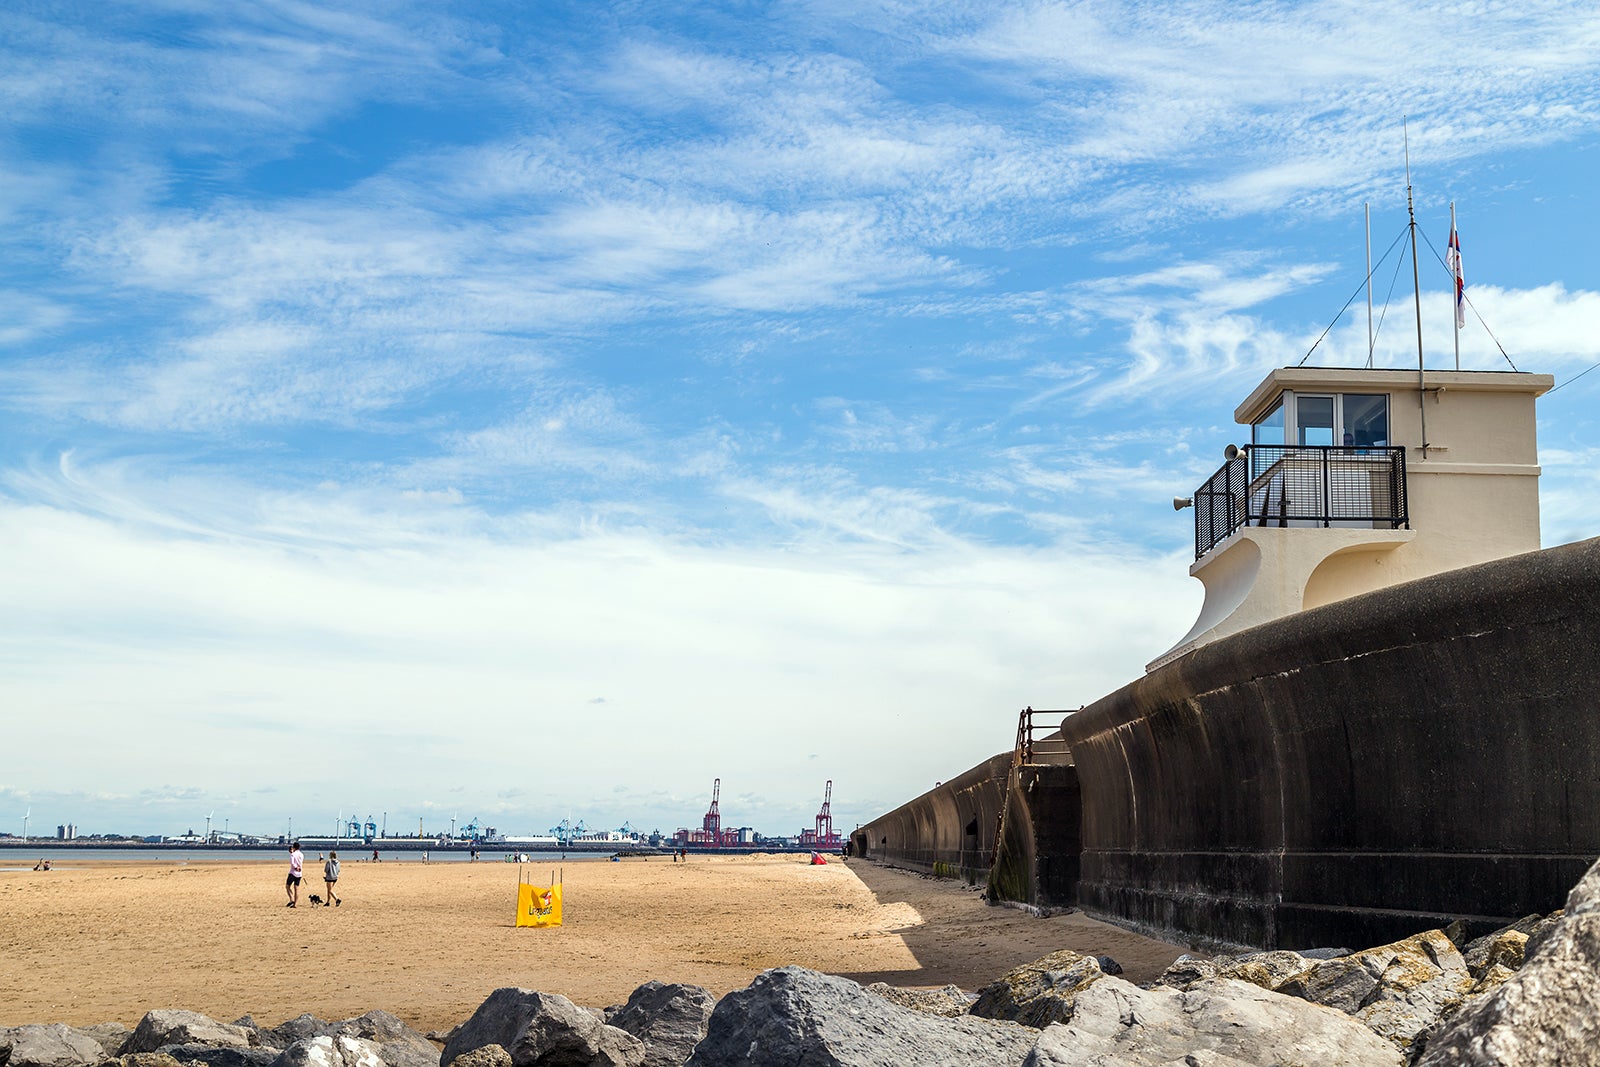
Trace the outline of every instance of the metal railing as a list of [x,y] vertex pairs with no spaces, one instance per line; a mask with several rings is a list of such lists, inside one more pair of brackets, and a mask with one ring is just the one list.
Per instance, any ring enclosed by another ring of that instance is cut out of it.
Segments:
[[1076,712],[1072,710],[1037,710],[1027,707],[1019,713],[1018,729],[1013,761],[1014,766],[1029,765],[1041,762],[1064,762],[1070,760],[1070,748],[1065,740],[1055,735],[1059,733],[1064,718]]
[[1006,785],[1006,792],[996,817],[996,832],[989,859],[991,868],[998,859],[1004,837],[1006,816],[1010,806],[1010,798],[1017,785],[1021,767],[1040,763],[1067,764],[1072,763],[1070,745],[1059,735],[1065,717],[1074,714],[1074,710],[1037,710],[1027,707],[1019,713],[1017,735]]
[[1404,447],[1395,446],[1371,447],[1343,446],[1255,446],[1243,451],[1227,462],[1194,494],[1196,560],[1242,526],[1315,527],[1343,526],[1399,529],[1409,524]]

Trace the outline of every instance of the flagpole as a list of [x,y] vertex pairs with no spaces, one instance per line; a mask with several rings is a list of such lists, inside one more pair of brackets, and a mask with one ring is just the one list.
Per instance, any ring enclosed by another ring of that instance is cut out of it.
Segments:
[[1409,171],[1409,153],[1408,130],[1403,123],[1407,191],[1407,202],[1413,266],[1415,315],[1416,319],[1419,393],[1419,416],[1422,458],[1427,459],[1428,442],[1426,428],[1425,403],[1426,395],[1422,333],[1422,320],[1420,308],[1420,286],[1413,193]]
[[1453,200],[1450,204],[1450,241],[1452,248],[1452,317],[1454,325],[1454,338],[1455,370],[1460,371],[1459,347],[1461,286],[1459,242],[1457,234],[1455,206]]
[[1370,219],[1370,202],[1365,202],[1364,205],[1366,236],[1367,325],[1369,350],[1367,364],[1367,369],[1372,369],[1374,360],[1374,345],[1372,315],[1372,273]]

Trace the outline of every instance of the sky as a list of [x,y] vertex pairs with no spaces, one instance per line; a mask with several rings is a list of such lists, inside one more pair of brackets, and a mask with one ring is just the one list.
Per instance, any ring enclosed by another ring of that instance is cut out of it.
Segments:
[[1194,621],[1192,515],[1171,508],[1220,465],[1236,405],[1272,367],[1307,364],[1357,367],[1366,360],[1364,205],[1370,205],[1379,364],[1416,365],[1405,229],[1407,148],[1416,202],[1427,365],[1451,365],[1450,279],[1441,261],[1456,203],[1470,305],[1462,366],[1551,373],[1559,387],[1538,402],[1544,544],[1600,534],[1599,374],[1600,288],[1600,12],[1586,4],[832,2],[570,3],[10,3],[0,15],[0,831],[175,833],[212,822],[250,833],[331,832],[341,813],[431,832],[473,820],[518,835],[581,819],[591,828],[697,828],[720,778],[722,823],[779,835],[812,826],[830,780],[835,826],[846,831],[1011,746],[1019,708],[1077,708],[1134,679]]

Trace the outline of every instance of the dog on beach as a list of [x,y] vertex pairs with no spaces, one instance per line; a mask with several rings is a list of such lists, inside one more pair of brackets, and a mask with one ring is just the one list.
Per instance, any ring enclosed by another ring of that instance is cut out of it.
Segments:
[[322,902],[320,896],[316,894],[311,894],[309,898],[309,903],[314,906],[319,906]]

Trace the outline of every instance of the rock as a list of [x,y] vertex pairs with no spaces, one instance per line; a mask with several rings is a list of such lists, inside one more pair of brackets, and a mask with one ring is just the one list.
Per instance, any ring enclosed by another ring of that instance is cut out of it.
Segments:
[[1296,954],[1305,959],[1315,961],[1322,961],[1344,957],[1352,954],[1354,950],[1342,947],[1323,947],[1301,950],[1296,950]]
[[496,1044],[489,1044],[464,1053],[455,1059],[453,1067],[513,1067],[510,1055],[504,1048]]
[[225,1024],[197,1012],[181,1010],[154,1010],[146,1013],[122,1048],[122,1052],[127,1053],[156,1051],[167,1045],[205,1045],[215,1047],[248,1048],[251,1044],[251,1032],[242,1027]]
[[685,1067],[799,1067],[895,1067],[918,1064],[937,1064],[941,1067],[1004,1067],[1022,1064],[1038,1034],[1023,1026],[971,1017],[943,1018],[908,1009],[870,993],[855,982],[793,966],[763,972],[749,987],[724,995],[713,1012],[707,1032]]
[[613,1012],[606,1013],[610,1025],[630,1033],[645,1044],[645,1067],[681,1067],[706,1033],[716,998],[710,991],[698,986],[649,981],[636,989],[625,1004]]
[[1110,976],[1087,987],[1076,998],[1072,1023],[1045,1029],[1023,1067],[1240,1067],[1273,1064],[1325,1067],[1399,1067],[1403,1059],[1394,1046],[1344,1014],[1237,980],[1211,978],[1197,981],[1185,990],[1160,985],[1147,990]]
[[29,1024],[7,1029],[0,1041],[0,1051],[7,1053],[0,1056],[0,1062],[10,1067],[93,1067],[112,1058],[95,1038],[65,1024]]
[[371,1041],[378,1046],[380,1056],[388,1067],[439,1067],[440,1050],[421,1033],[412,1029],[396,1016],[382,1010],[374,1010],[354,1018],[331,1024],[330,1029],[331,1034],[363,1038]]
[[1524,961],[1528,935],[1515,929],[1507,928],[1472,942],[1463,956],[1470,972],[1476,978],[1481,977],[1489,968],[1499,965],[1514,971],[1520,968]]
[[1564,909],[1552,913],[1544,918],[1529,934],[1529,939],[1525,948],[1525,961],[1536,953],[1564,916]]
[[1006,1020],[1041,1029],[1050,1024],[1070,1021],[1076,995],[1104,976],[1096,959],[1063,949],[1012,971],[980,990],[968,1014],[986,1018]]
[[1268,989],[1274,989],[1284,982],[1308,970],[1314,963],[1296,952],[1281,950],[1246,954],[1217,963],[1216,976],[1242,981]]
[[321,1035],[293,1043],[273,1061],[279,1067],[384,1067],[377,1045],[364,1039],[341,1035]]
[[1107,955],[1099,955],[1094,957],[1102,972],[1107,975],[1119,975],[1123,973],[1123,969],[1119,963],[1113,958]]
[[1182,954],[1167,967],[1150,985],[1162,985],[1182,989],[1200,980],[1217,976],[1217,964],[1211,960],[1188,954]]
[[1443,932],[1435,929],[1389,945],[1314,964],[1306,971],[1278,985],[1277,991],[1345,1012],[1353,1016],[1404,1051],[1410,1051],[1419,1038],[1461,1005],[1475,982],[1461,954]]
[[132,1032],[128,1027],[116,1022],[106,1022],[78,1028],[79,1032],[90,1037],[99,1043],[108,1056],[112,1058],[119,1056],[124,1045]]
[[597,1013],[579,1007],[563,996],[509,987],[493,991],[468,1021],[454,1031],[441,1056],[441,1064],[447,1067],[461,1054],[491,1044],[498,1044],[510,1054],[514,1067],[639,1067],[645,1062],[645,1045],[631,1034],[600,1021]]
[[248,1048],[218,1047],[198,1044],[164,1045],[159,1052],[170,1056],[181,1064],[197,1064],[203,1067],[268,1067],[275,1062],[280,1054],[278,1049],[257,1046]]
[[1489,967],[1477,980],[1471,990],[1471,995],[1476,996],[1491,991],[1501,985],[1516,972],[1502,965],[1496,964]]
[[957,1017],[967,1013],[976,997],[953,985],[948,985],[938,989],[922,989],[891,986],[885,983],[877,982],[864,987],[868,991],[902,1007],[928,1014],[946,1017]]
[[148,1052],[146,1053],[133,1053],[122,1055],[115,1061],[119,1067],[181,1067],[178,1060],[165,1053],[159,1052]]
[[257,1039],[260,1044],[282,1050],[302,1041],[321,1036],[331,1036],[332,1024],[308,1013],[304,1013],[273,1028],[256,1028]]
[[1571,891],[1564,912],[1540,922],[1527,942],[1527,958],[1522,968],[1486,996],[1464,1007],[1431,1040],[1417,1067],[1549,1067],[1594,1063],[1600,1044],[1600,865],[1597,861]]

